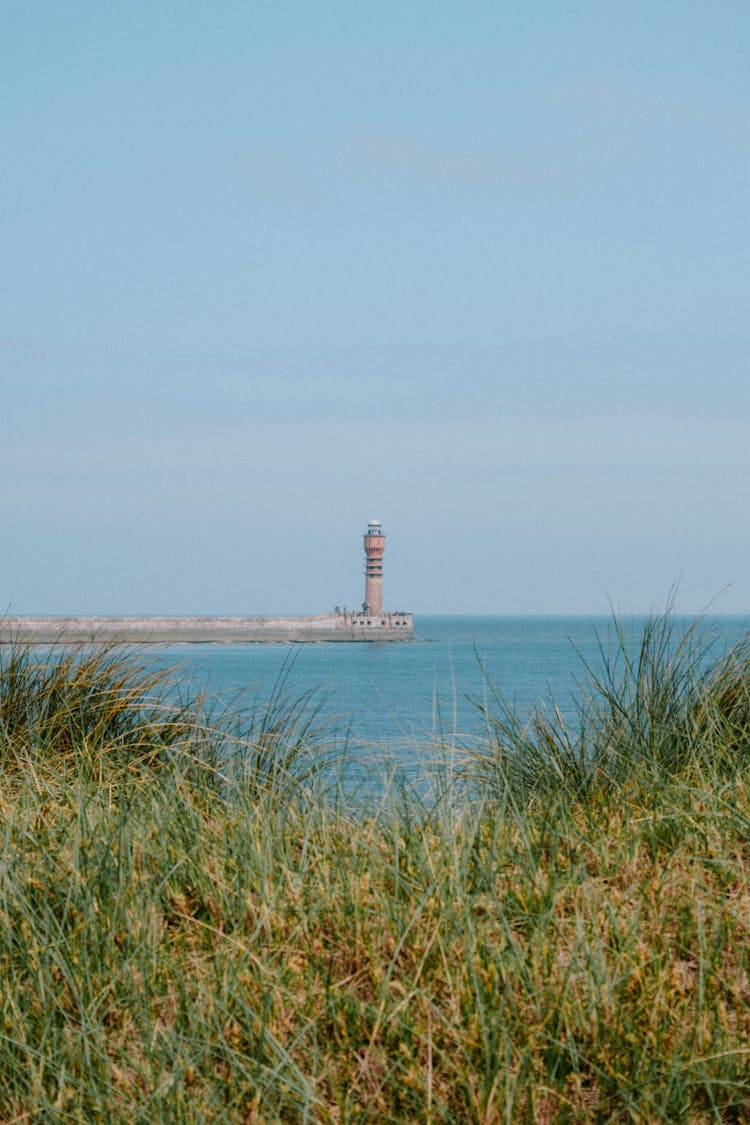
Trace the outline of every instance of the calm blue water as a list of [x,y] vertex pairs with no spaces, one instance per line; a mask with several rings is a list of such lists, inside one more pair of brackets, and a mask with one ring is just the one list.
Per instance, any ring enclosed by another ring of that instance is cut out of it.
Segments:
[[[414,643],[358,643],[308,644],[295,647],[283,644],[170,646],[160,651],[158,659],[174,669],[190,690],[202,690],[222,701],[244,706],[269,699],[280,677],[286,674],[285,693],[292,697],[314,690],[321,704],[321,716],[356,755],[390,754],[402,760],[434,742],[435,735],[461,746],[483,735],[483,720],[476,704],[496,690],[524,714],[551,696],[563,712],[572,715],[582,673],[582,657],[594,667],[601,667],[601,646],[614,652],[614,627],[609,617],[439,617],[417,617]],[[720,645],[731,645],[750,630],[749,617],[720,617],[700,627]],[[637,643],[644,620],[629,617],[622,625],[627,636]],[[691,623],[678,618],[677,629]]]

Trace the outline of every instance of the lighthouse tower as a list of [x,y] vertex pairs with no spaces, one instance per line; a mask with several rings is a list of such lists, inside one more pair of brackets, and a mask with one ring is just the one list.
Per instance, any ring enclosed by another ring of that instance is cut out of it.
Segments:
[[383,557],[385,546],[385,538],[380,520],[372,519],[368,523],[367,530],[364,536],[364,547],[366,559],[366,568],[365,597],[363,605],[363,613],[367,615],[380,615],[383,611],[382,583],[383,579]]

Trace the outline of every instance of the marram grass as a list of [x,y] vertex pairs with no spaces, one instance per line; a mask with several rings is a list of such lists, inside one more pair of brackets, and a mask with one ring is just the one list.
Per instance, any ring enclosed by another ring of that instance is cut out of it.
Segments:
[[315,763],[325,751],[311,701],[286,704],[282,696],[242,724],[177,705],[157,676],[120,651],[70,652],[37,665],[29,649],[0,656],[0,745],[6,780],[0,792],[0,1120],[7,1122],[750,1122],[750,676],[744,648],[715,661],[670,635],[666,619],[649,624],[636,657],[623,650],[590,684],[580,723],[574,732],[552,709],[524,726],[500,707],[488,711],[488,747],[430,804],[396,791],[368,811],[317,785]]

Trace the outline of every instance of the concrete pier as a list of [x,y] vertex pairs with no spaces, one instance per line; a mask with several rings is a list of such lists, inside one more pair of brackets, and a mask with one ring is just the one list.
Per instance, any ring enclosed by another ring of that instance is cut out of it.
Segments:
[[343,611],[330,614],[297,617],[175,616],[142,617],[132,616],[17,616],[0,618],[0,645],[15,641],[47,645],[112,641],[135,644],[218,643],[382,642],[411,640],[413,636],[413,614],[390,611],[376,615]]

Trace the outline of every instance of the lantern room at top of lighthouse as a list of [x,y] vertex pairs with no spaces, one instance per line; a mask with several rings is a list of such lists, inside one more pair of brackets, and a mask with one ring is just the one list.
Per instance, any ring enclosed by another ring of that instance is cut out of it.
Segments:
[[367,558],[371,560],[382,559],[385,547],[385,538],[380,521],[374,520],[370,520],[368,524],[367,530],[364,536],[364,547]]

